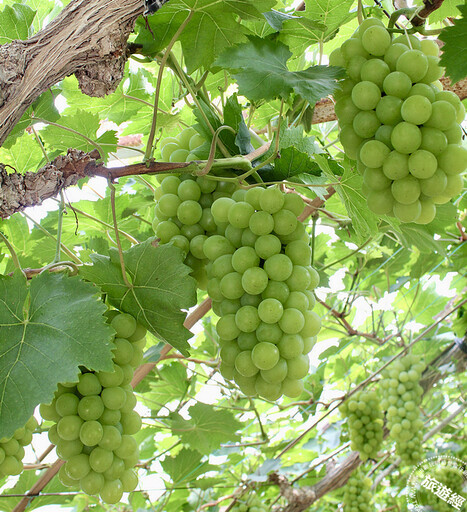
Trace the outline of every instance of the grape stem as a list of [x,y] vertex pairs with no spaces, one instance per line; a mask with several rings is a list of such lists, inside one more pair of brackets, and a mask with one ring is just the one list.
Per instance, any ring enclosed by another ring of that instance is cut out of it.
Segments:
[[17,255],[16,252],[6,236],[0,230],[0,237],[3,241],[7,247],[11,255],[12,260],[15,267],[21,271],[22,271],[22,269]]
[[220,133],[224,130],[228,130],[235,134],[235,130],[231,126],[221,125],[215,132],[211,144],[210,148],[210,152],[206,164],[203,169],[196,173],[197,175],[201,176],[205,175],[209,173],[213,165],[215,157],[216,149]]

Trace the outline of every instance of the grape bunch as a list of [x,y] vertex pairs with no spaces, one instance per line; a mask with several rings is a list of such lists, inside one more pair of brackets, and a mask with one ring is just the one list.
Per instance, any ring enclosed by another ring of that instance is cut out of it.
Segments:
[[419,383],[420,378],[425,366],[420,357],[413,354],[409,354],[384,370],[382,374],[381,386],[385,396],[381,402],[382,408],[387,411],[387,425],[391,438],[395,441],[396,451],[404,463],[413,464],[422,458],[423,422],[420,417],[420,406],[423,390]]
[[344,512],[371,512],[374,510],[371,503],[372,495],[371,489],[372,483],[371,479],[364,477],[361,472],[357,471],[352,474],[346,485],[343,500],[343,508]]
[[83,368],[76,383],[60,383],[51,404],[41,404],[40,411],[42,418],[54,422],[48,433],[50,442],[55,444],[58,457],[67,462],[60,468],[59,475],[60,480],[65,486],[79,487],[89,495],[99,495],[104,503],[118,503],[123,493],[133,491],[139,481],[133,469],[138,460],[138,446],[133,436],[141,429],[141,418],[134,409],[136,400],[131,383],[134,370],[141,363],[146,331],[132,316],[112,310],[107,313],[108,320],[116,332],[112,371],[89,371]]
[[348,417],[349,425],[349,431],[351,443],[351,449],[359,451],[361,460],[365,461],[369,458],[375,459],[383,439],[383,417],[380,405],[380,401],[376,392],[363,390],[358,392],[347,401],[340,406],[340,410],[343,416]]
[[207,267],[208,282],[207,291],[212,300],[213,311],[220,317],[215,327],[220,339],[221,374],[228,379],[234,379],[244,394],[250,396],[259,395],[270,400],[276,400],[283,394],[290,397],[299,396],[303,390],[303,379],[309,371],[308,353],[314,344],[321,325],[320,317],[312,310],[315,304],[314,289],[320,281],[317,272],[311,266],[311,249],[305,227],[297,218],[303,210],[303,201],[297,194],[283,193],[277,186],[267,188],[259,187],[238,190],[230,197],[222,197],[215,200],[210,209],[218,229],[218,234],[207,237],[203,245],[204,256],[210,261]]
[[33,415],[27,422],[24,427],[17,429],[12,436],[8,438],[4,437],[0,439],[0,479],[8,475],[19,475],[23,469],[22,459],[24,458],[25,452],[24,447],[30,444],[32,440],[32,435],[38,424]]
[[449,91],[443,91],[439,80],[444,70],[439,66],[438,47],[433,40],[419,40],[413,36],[402,35],[393,39],[379,19],[367,18],[354,34],[330,55],[330,64],[345,67],[349,78],[343,81],[342,88],[335,96],[335,110],[340,124],[340,140],[348,157],[357,160],[357,167],[363,176],[363,190],[369,207],[374,213],[394,216],[402,222],[430,223],[436,215],[436,205],[445,203],[460,193],[463,187],[463,173],[467,167],[467,150],[461,146],[462,131],[460,124],[465,118],[465,109],[457,95]]
[[[192,275],[196,279],[199,288],[206,289],[207,283],[205,267],[207,262],[202,251],[203,244],[207,237],[217,232],[217,227],[214,221],[210,208],[214,200],[220,197],[230,197],[237,187],[236,183],[225,181],[219,181],[203,176],[195,177],[185,174],[179,176],[171,175],[160,176],[160,185],[155,192],[156,205],[153,225],[156,235],[160,240],[160,244],[171,243],[183,250],[186,255],[185,262],[192,270]],[[189,161],[196,158],[196,155],[190,154],[188,148],[193,150],[203,142],[202,137],[191,128],[181,132],[177,138],[168,138],[162,141],[162,157],[174,162]]]
[[260,496],[254,494],[247,498],[246,502],[237,501],[233,508],[232,507],[231,512],[267,512],[269,509],[261,500]]

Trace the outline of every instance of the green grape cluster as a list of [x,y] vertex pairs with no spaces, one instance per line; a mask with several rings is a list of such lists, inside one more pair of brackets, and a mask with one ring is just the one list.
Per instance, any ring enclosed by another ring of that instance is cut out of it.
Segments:
[[343,500],[343,508],[344,512],[373,512],[374,509],[371,502],[372,498],[372,494],[371,489],[372,483],[371,479],[367,478],[360,472],[354,472],[349,479],[346,485]]
[[239,501],[238,500],[230,512],[268,512],[269,509],[262,501],[260,496],[254,494],[249,496],[246,502]]
[[0,479],[8,475],[19,475],[23,469],[22,459],[24,458],[25,452],[24,447],[30,444],[32,440],[32,435],[38,424],[35,418],[32,416],[27,422],[24,427],[17,429],[12,436],[8,438],[4,437],[0,439]]
[[[464,488],[467,481],[461,472],[450,467],[441,467],[436,470],[435,468],[431,468],[430,475],[450,490],[452,494],[457,494],[461,495],[465,492]],[[427,507],[427,510],[436,510],[436,512],[453,512],[453,506],[449,504],[444,500],[435,495],[432,491],[420,486],[417,490],[417,502],[422,506]]]
[[116,503],[120,501],[123,493],[134,491],[138,480],[133,468],[138,460],[138,446],[133,436],[141,429],[141,419],[138,413],[133,410],[137,401],[131,385],[134,369],[141,363],[146,331],[131,315],[112,310],[107,313],[108,322],[115,329],[113,371],[89,371],[83,368],[76,383],[60,383],[51,404],[39,406],[42,418],[55,422],[48,432],[50,442],[55,444],[58,457],[67,462],[60,468],[59,477],[63,485],[77,487],[90,495],[99,495],[104,503]]
[[[230,197],[237,188],[236,184],[232,182],[214,180],[209,177],[200,176],[196,177],[185,174],[179,176],[167,175],[160,177],[160,185],[155,192],[156,205],[153,227],[161,244],[171,243],[183,250],[186,255],[185,262],[192,270],[192,275],[196,279],[199,288],[206,289],[207,281],[205,268],[207,261],[204,256],[202,249],[205,239],[209,236],[217,233],[217,227],[214,221],[210,208],[214,200],[220,197]],[[177,138],[168,138],[161,141],[163,157],[175,162],[188,161],[196,159],[196,155],[190,154],[189,151],[194,149],[204,142],[200,135],[191,128],[181,132]]]
[[382,372],[381,386],[384,393],[384,397],[381,402],[382,408],[387,411],[387,426],[391,438],[395,441],[397,453],[405,464],[412,464],[420,460],[423,455],[422,447],[424,423],[420,417],[420,406],[423,389],[419,384],[420,378],[425,366],[418,355],[409,354],[394,363]]
[[203,247],[204,256],[210,261],[207,267],[208,282],[207,291],[212,300],[213,311],[220,317],[216,326],[220,341],[221,373],[226,379],[234,379],[244,394],[250,396],[259,395],[270,400],[276,400],[283,394],[290,397],[299,396],[303,390],[303,379],[309,371],[308,353],[314,345],[321,323],[320,317],[312,310],[316,301],[313,291],[319,281],[319,276],[311,265],[311,250],[305,226],[296,218],[303,212],[303,200],[296,194],[282,192],[277,186],[267,188],[259,187],[238,190],[230,197],[222,197],[215,200],[210,208],[219,233],[206,238]]
[[467,166],[467,151],[461,144],[462,132],[460,124],[465,118],[465,109],[458,96],[449,91],[443,91],[439,79],[443,73],[438,57],[439,49],[435,42],[430,40],[418,40],[415,36],[402,35],[393,39],[379,19],[367,18],[354,34],[330,55],[330,64],[345,67],[349,78],[343,81],[342,88],[335,96],[335,110],[340,124],[340,140],[348,157],[357,160],[357,167],[363,176],[363,190],[369,207],[374,213],[394,216],[402,222],[430,223],[436,215],[436,205],[445,203],[460,193],[463,187],[463,174]]
[[375,458],[383,440],[383,415],[380,406],[380,400],[376,392],[363,390],[358,392],[340,406],[340,410],[343,416],[348,417],[349,425],[349,431],[351,443],[351,449],[359,452],[361,460],[365,461],[369,458]]

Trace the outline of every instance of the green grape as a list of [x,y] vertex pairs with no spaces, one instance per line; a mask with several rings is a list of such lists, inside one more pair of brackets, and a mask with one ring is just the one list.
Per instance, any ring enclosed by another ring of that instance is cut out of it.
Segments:
[[444,73],[444,69],[439,65],[440,59],[434,56],[427,56],[428,68],[426,73],[422,79],[421,78],[421,82],[426,84],[430,84],[438,80],[442,77]]
[[383,82],[383,89],[386,94],[389,95],[404,99],[408,96],[412,87],[412,82],[408,75],[399,71],[393,71],[386,76]]
[[283,313],[283,307],[282,303],[278,300],[274,298],[265,298],[259,305],[257,311],[260,319],[264,322],[269,324],[273,324],[277,323],[280,319]]
[[[427,224],[431,222],[435,218],[436,214],[436,207],[432,201],[431,202],[428,198],[420,201],[419,200],[421,209],[419,215],[415,221],[418,224]],[[407,403],[406,406],[407,408]]]
[[400,203],[396,201],[393,208],[394,215],[402,222],[415,222],[419,217],[421,213],[421,204],[419,200],[416,200],[414,203],[406,204]]
[[309,299],[305,292],[299,291],[291,291],[289,296],[284,305],[287,308],[292,308],[297,309],[303,313],[304,312],[309,309],[311,309]]
[[122,383],[123,379],[123,373],[122,368],[118,365],[114,365],[112,371],[108,372],[102,371],[96,372],[95,376],[96,375],[102,387],[107,387],[118,386]]
[[166,220],[159,223],[156,228],[155,233],[156,231],[156,236],[160,239],[162,244],[168,243],[173,236],[180,234],[180,230],[174,222]]
[[447,175],[451,175],[460,174],[464,172],[467,167],[467,149],[459,145],[453,144],[449,144],[443,152],[439,155],[438,160],[440,166]]
[[245,333],[247,332],[241,332],[237,338],[238,346],[241,350],[250,350],[255,346],[258,341],[255,332]]
[[[402,120],[401,107],[403,103],[401,99],[395,96],[388,95],[381,98],[376,107],[376,115],[381,124],[391,125],[395,125]],[[354,127],[355,130],[355,124]]]
[[282,358],[280,358],[274,367],[267,370],[261,370],[261,375],[262,379],[271,384],[277,384],[283,381],[286,377],[288,373],[288,366],[286,360]]
[[[375,112],[373,110],[369,111],[362,111],[357,114],[354,119],[352,125],[354,130],[357,135],[363,138],[369,138],[373,137],[378,129],[381,125],[380,120]],[[379,102],[378,106],[381,104],[384,98]]]
[[447,175],[447,182],[445,190],[444,189],[443,194],[452,197],[456,197],[462,192],[464,183],[464,177],[458,174],[454,175]]
[[405,154],[400,153],[396,151],[392,151],[387,157],[383,163],[382,169],[384,174],[387,178],[391,180],[395,180],[400,179],[406,177],[409,173],[409,169],[408,164],[409,156]]
[[292,359],[299,356],[303,353],[304,346],[304,342],[302,337],[298,334],[284,334],[281,338],[277,346],[279,350],[281,357],[287,359]]
[[435,93],[432,87],[427,84],[419,83],[415,83],[412,87],[408,96],[410,97],[413,96],[422,96],[426,98],[432,103],[435,101]]
[[388,66],[391,72],[396,71],[396,63],[398,59],[401,55],[407,51],[407,46],[403,44],[393,42],[386,52],[383,57],[384,61]]
[[90,470],[88,474],[83,478],[80,479],[79,484],[81,488],[86,494],[91,495],[97,495],[102,489],[105,483],[105,479],[103,475],[94,471]]
[[[78,406],[78,414],[81,419],[86,421],[95,420],[99,419],[104,411],[104,404],[100,396],[93,395],[91,396],[86,396],[81,399]],[[61,419],[69,418],[71,416],[67,416]]]
[[237,202],[231,206],[228,212],[228,222],[234,227],[241,228],[245,228],[249,226],[250,219],[254,213],[254,209],[249,203],[241,201],[243,202]]
[[82,453],[84,446],[82,442],[78,439],[68,441],[61,439],[57,443],[56,448],[57,454],[61,459],[66,460],[75,455]]
[[126,399],[126,393],[122,387],[110,387],[104,389],[101,394],[101,398],[103,403],[106,408],[111,409],[121,409],[125,403]]
[[104,425],[109,425],[114,426],[118,424],[120,420],[121,416],[121,412],[118,410],[113,410],[105,408],[103,413],[102,414],[99,419],[99,422]]
[[260,195],[259,200],[260,206],[262,210],[271,214],[278,212],[282,208],[284,204],[284,195],[278,187],[274,186],[265,189],[263,193]]
[[234,246],[224,237],[220,235],[214,235],[208,237],[205,241],[203,246],[203,250],[207,258],[212,261],[216,259],[225,254],[232,254],[235,250]]
[[196,201],[200,200],[201,194],[201,189],[197,182],[191,179],[187,179],[182,181],[178,187],[177,191],[177,195],[180,202],[189,200]]
[[[136,321],[133,316],[124,313],[120,313],[113,318],[111,322],[111,326],[115,329],[116,333],[116,337],[121,338],[127,338],[133,334],[136,329]],[[86,375],[85,373],[81,376]]]
[[304,325],[300,333],[304,338],[311,337],[315,336],[319,331],[321,327],[321,318],[313,311],[306,311],[304,314]]
[[235,368],[242,376],[247,377],[252,377],[258,373],[259,369],[253,361],[252,356],[252,352],[249,350],[239,352],[235,359]]
[[291,211],[287,209],[282,209],[277,212],[273,214],[274,228],[275,233],[280,236],[283,235],[289,235],[295,231],[298,222],[295,214]]
[[267,370],[273,368],[277,363],[280,357],[278,348],[273,343],[263,342],[259,342],[253,349],[251,353],[251,358],[254,364],[258,369],[263,370]]
[[272,384],[266,381],[260,376],[257,376],[255,383],[255,389],[257,394],[263,397],[268,400],[273,401],[277,400],[281,395],[282,391],[280,383],[276,384]]
[[82,454],[74,455],[69,458],[65,465],[65,471],[69,477],[74,480],[79,480],[84,477],[89,473],[91,469],[90,462],[90,458],[88,455],[81,453]]
[[[129,458],[138,453],[138,446],[136,440],[130,435],[122,435],[121,443],[119,447],[114,450],[115,455],[119,457],[124,460]],[[110,467],[111,463],[107,466]]]
[[291,211],[297,217],[301,215],[303,211],[304,207],[304,203],[302,199],[298,194],[292,193],[287,193],[284,197],[283,209]]
[[427,179],[431,177],[435,172],[437,168],[438,163],[436,158],[431,152],[424,150],[418,150],[410,155],[409,160],[409,170],[412,175],[420,179]]
[[57,421],[60,419],[60,415],[57,412],[55,406],[55,401],[50,404],[40,404],[40,406],[39,411],[41,416],[44,420],[53,421]]
[[394,127],[391,136],[391,142],[395,150],[404,154],[409,154],[415,151],[420,147],[422,139],[421,131],[418,126],[411,123],[401,122]]
[[201,219],[203,211],[202,207],[198,202],[191,200],[188,200],[181,202],[177,209],[177,218],[182,224],[191,225],[198,223]]
[[268,284],[268,275],[264,269],[257,267],[253,267],[247,269],[242,276],[242,285],[245,292],[252,295],[256,295],[262,293],[266,288]]
[[138,482],[138,478],[134,470],[130,469],[126,469],[121,475],[119,478],[122,484],[123,491],[126,492],[132,492],[137,486]]
[[391,187],[392,194],[397,202],[408,205],[412,203],[417,200],[420,195],[421,191],[419,181],[412,176],[408,176],[394,181]]
[[98,421],[92,420],[83,423],[80,429],[79,438],[82,443],[87,446],[93,446],[98,444],[101,440],[103,436],[103,427]]
[[[394,178],[388,178],[383,171],[383,169],[378,169],[366,168],[363,177],[364,182],[370,189],[375,190],[386,190],[391,184],[391,180]],[[386,158],[385,162],[388,160]],[[384,169],[384,162],[383,167]]]
[[245,333],[255,332],[260,323],[260,319],[257,307],[246,305],[239,308],[235,315],[235,322],[239,330]]
[[431,117],[432,111],[432,105],[429,99],[420,95],[411,95],[402,103],[401,112],[402,118],[406,121],[413,124],[420,125],[426,122]]
[[434,128],[441,130],[447,130],[451,128],[456,122],[457,113],[455,107],[450,103],[443,100],[432,102],[432,113],[425,125]]
[[408,50],[399,57],[396,63],[396,70],[404,73],[409,76],[412,82],[419,82],[426,74],[428,70],[428,61],[426,55],[421,51],[416,49],[414,50]]
[[462,130],[461,126],[456,124],[449,129],[443,132],[447,140],[448,145],[449,144],[456,144],[456,145],[460,143],[462,139]]
[[364,165],[371,168],[381,168],[385,160],[390,153],[390,149],[386,145],[379,141],[375,140],[371,140],[364,143],[360,151],[360,158]]
[[[255,243],[254,250],[258,258],[258,263],[249,266],[255,266],[259,264],[259,258],[266,259],[271,256],[275,254],[279,254],[281,250],[281,241],[275,235],[269,234],[259,236]],[[245,247],[241,249],[246,249]]]
[[390,73],[390,69],[387,63],[382,60],[378,59],[369,59],[362,65],[360,74],[363,81],[369,81],[375,83],[382,90],[384,78]]
[[422,39],[421,41],[420,39],[420,48],[426,56],[433,56],[437,57],[439,54],[439,48],[435,41],[433,40],[426,39]]
[[367,196],[367,204],[370,210],[375,213],[381,215],[388,214],[392,214],[393,208],[394,200],[392,196],[387,194],[387,191],[383,190],[384,191],[370,191]]
[[228,222],[228,213],[231,206],[236,203],[234,200],[228,197],[220,197],[214,201],[211,207],[211,211],[216,223]]
[[399,44],[399,43],[406,46],[406,51],[411,48],[417,50],[421,50],[421,44],[419,39],[415,36],[414,35],[402,34],[393,40],[393,44]]
[[58,397],[55,406],[57,412],[61,417],[66,416],[72,415],[76,415],[78,411],[79,399],[75,394],[71,393],[64,393]]
[[292,398],[297,398],[303,393],[304,387],[303,381],[298,379],[293,379],[286,377],[282,382],[282,391],[285,396]]
[[106,480],[100,492],[100,496],[103,502],[110,504],[114,504],[120,502],[123,494],[123,487],[121,481],[118,479],[114,480]]
[[428,127],[422,126],[420,129],[422,137],[420,148],[421,149],[429,151],[436,156],[440,155],[446,148],[448,143],[446,135],[442,131],[435,128]]
[[336,48],[330,53],[329,58],[329,65],[332,66],[336,66],[345,67],[345,61],[341,51],[340,48]]
[[169,162],[186,162],[189,152],[188,150],[179,148],[172,152],[169,157]]
[[357,159],[359,149],[361,145],[364,140],[362,137],[358,136],[351,125],[345,125],[341,127],[339,139],[344,148],[345,152],[349,158],[353,159]]
[[307,242],[303,240],[297,240],[293,241],[286,245],[285,249],[285,253],[289,258],[293,264],[300,265],[309,265],[311,262],[311,248]]
[[384,27],[378,25],[374,25],[367,28],[361,35],[363,48],[372,55],[379,56],[383,56],[391,45],[391,36]]
[[366,58],[359,55],[351,57],[346,66],[347,70],[347,74],[352,80],[357,81],[360,79],[362,66],[367,61]]
[[228,299],[238,299],[243,295],[244,291],[242,285],[242,274],[236,272],[232,272],[225,275],[220,281],[220,290],[223,296]]
[[126,413],[122,413],[121,422],[123,429],[123,434],[132,435],[136,434],[140,430],[142,425],[142,421],[140,415],[135,411],[131,411]]
[[284,281],[289,278],[292,273],[293,265],[289,257],[284,254],[275,254],[266,259],[264,263],[264,269],[271,280],[280,281]]
[[[116,338],[114,341],[115,348],[113,350],[114,358],[113,356],[113,361],[117,364],[121,365],[128,364],[132,358],[134,354],[134,350],[132,344],[127,340],[123,338]],[[93,375],[99,385],[99,389],[101,387],[97,377],[93,373],[88,375]]]
[[278,324],[269,324],[262,321],[255,332],[258,342],[266,342],[276,344],[278,344],[283,334],[281,329]]
[[227,314],[219,319],[216,325],[216,330],[221,339],[228,340],[234,340],[240,333],[240,331],[236,324],[235,319],[235,314]]
[[381,125],[376,132],[374,138],[379,141],[384,143],[385,145],[391,149],[393,149],[393,147],[391,141],[391,136],[393,128],[393,126],[389,125]]
[[360,39],[354,38],[350,38],[343,43],[341,47],[341,53],[346,63],[353,57],[359,55],[363,57],[368,58],[369,56],[368,52],[364,48]]
[[279,325],[283,332],[287,334],[296,334],[302,331],[305,324],[305,318],[303,313],[297,309],[293,308],[286,308],[283,313],[282,317],[279,321]]
[[378,86],[372,82],[368,81],[362,81],[357,83],[353,89],[351,97],[354,104],[361,110],[370,110],[375,109],[377,105],[381,98],[381,92]]
[[272,232],[274,228],[274,220],[273,216],[269,213],[265,211],[257,211],[250,217],[249,222],[249,227],[252,232],[253,233],[258,236],[266,235]]
[[351,124],[356,116],[361,110],[355,106],[350,95],[348,96],[344,96],[335,102],[335,112],[339,120],[342,125],[347,124]]
[[309,370],[309,358],[305,355],[301,355],[294,358],[286,359],[287,369],[287,377],[295,380],[304,378],[307,374]]
[[[251,247],[239,247],[233,254],[231,258],[232,268],[237,272],[242,274],[249,268],[259,266],[260,258],[256,251]],[[276,240],[280,243],[280,242],[276,237]],[[257,243],[255,242],[255,248]],[[265,235],[268,236],[273,236],[271,235]]]
[[79,416],[75,415],[68,415],[70,416],[65,416],[58,421],[57,426],[57,432],[61,439],[68,441],[71,441],[79,438],[80,429],[83,423],[83,421]]
[[245,195],[245,201],[252,205],[256,210],[257,210],[261,209],[260,202],[260,198],[266,189],[264,188],[259,186],[248,189]]

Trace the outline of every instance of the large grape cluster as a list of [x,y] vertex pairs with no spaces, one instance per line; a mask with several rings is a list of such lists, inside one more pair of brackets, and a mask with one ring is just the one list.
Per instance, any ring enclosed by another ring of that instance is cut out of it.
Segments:
[[382,372],[382,379],[381,384],[384,394],[381,404],[383,409],[387,411],[387,426],[390,432],[390,437],[395,441],[396,451],[404,463],[413,464],[422,458],[423,422],[420,417],[420,406],[423,390],[419,383],[420,378],[425,366],[420,357],[410,354],[392,364]]
[[343,500],[343,508],[344,512],[373,512],[372,502],[371,504],[372,496],[371,488],[372,484],[371,479],[367,478],[360,472],[354,472],[346,484]]
[[35,418],[32,416],[27,422],[24,427],[17,429],[11,437],[7,438],[5,437],[0,439],[0,478],[9,475],[18,475],[22,472],[23,468],[22,460],[25,454],[24,446],[26,446],[30,444],[32,440],[32,435],[38,424]]
[[346,67],[348,77],[336,97],[335,110],[339,120],[341,142],[348,157],[357,160],[357,167],[363,175],[364,190],[369,208],[375,213],[393,215],[403,222],[430,223],[436,215],[436,205],[445,203],[460,193],[463,187],[463,173],[467,167],[467,150],[461,146],[462,131],[460,125],[465,116],[465,108],[454,93],[443,90],[439,80],[443,72],[438,59],[439,48],[433,40],[419,40],[413,36],[402,35],[393,39],[380,20],[369,18],[362,23],[353,36],[330,55],[330,64]]
[[49,430],[49,439],[56,447],[58,456],[66,462],[59,471],[59,477],[62,483],[67,486],[79,487],[90,496],[99,494],[104,503],[119,503],[123,493],[133,491],[137,484],[138,480],[133,468],[138,460],[138,446],[133,436],[141,429],[141,418],[135,410],[136,398],[130,383],[135,369],[141,363],[146,331],[142,326],[138,325],[132,316],[112,310],[107,315],[111,325],[116,331],[114,342],[113,370],[95,372],[82,369],[77,382],[60,384],[51,404],[39,406],[42,418],[56,422]]
[[349,431],[351,443],[351,449],[359,451],[361,460],[365,461],[369,458],[375,459],[380,448],[383,438],[383,417],[380,405],[380,401],[376,392],[363,390],[358,392],[347,401],[340,406],[341,413],[348,418],[349,424]]
[[309,360],[306,354],[312,349],[321,324],[319,316],[312,310],[315,304],[314,288],[318,285],[319,276],[311,266],[311,252],[308,235],[302,223],[296,219],[303,210],[303,201],[297,194],[285,194],[276,186],[268,188],[254,187],[247,190],[237,190],[231,198],[223,197],[215,200],[210,208],[219,233],[206,238],[203,247],[204,256],[209,259],[207,292],[212,299],[213,310],[219,317],[216,327],[220,340],[221,372],[226,379],[234,379],[244,394],[251,396],[258,395],[274,401],[283,394],[290,397],[299,396],[303,389],[302,379],[309,371]]
[[260,496],[254,494],[249,496],[246,502],[239,501],[238,500],[230,512],[266,512],[270,509],[263,503]]
[[[203,176],[196,177],[186,174],[178,176],[168,175],[160,177],[160,185],[155,192],[156,206],[153,226],[156,234],[162,244],[170,243],[182,249],[186,255],[185,263],[193,269],[192,275],[196,278],[199,288],[205,289],[207,285],[205,267],[207,262],[202,251],[202,247],[205,239],[212,234],[217,233],[217,228],[212,215],[210,207],[215,199],[226,196],[230,197],[237,187],[234,182],[219,181]],[[162,146],[162,157],[167,160],[175,162],[189,161],[196,159],[196,155],[190,154],[189,150],[195,149],[204,142],[200,135],[191,128],[182,131],[177,138],[167,138],[161,142]]]

